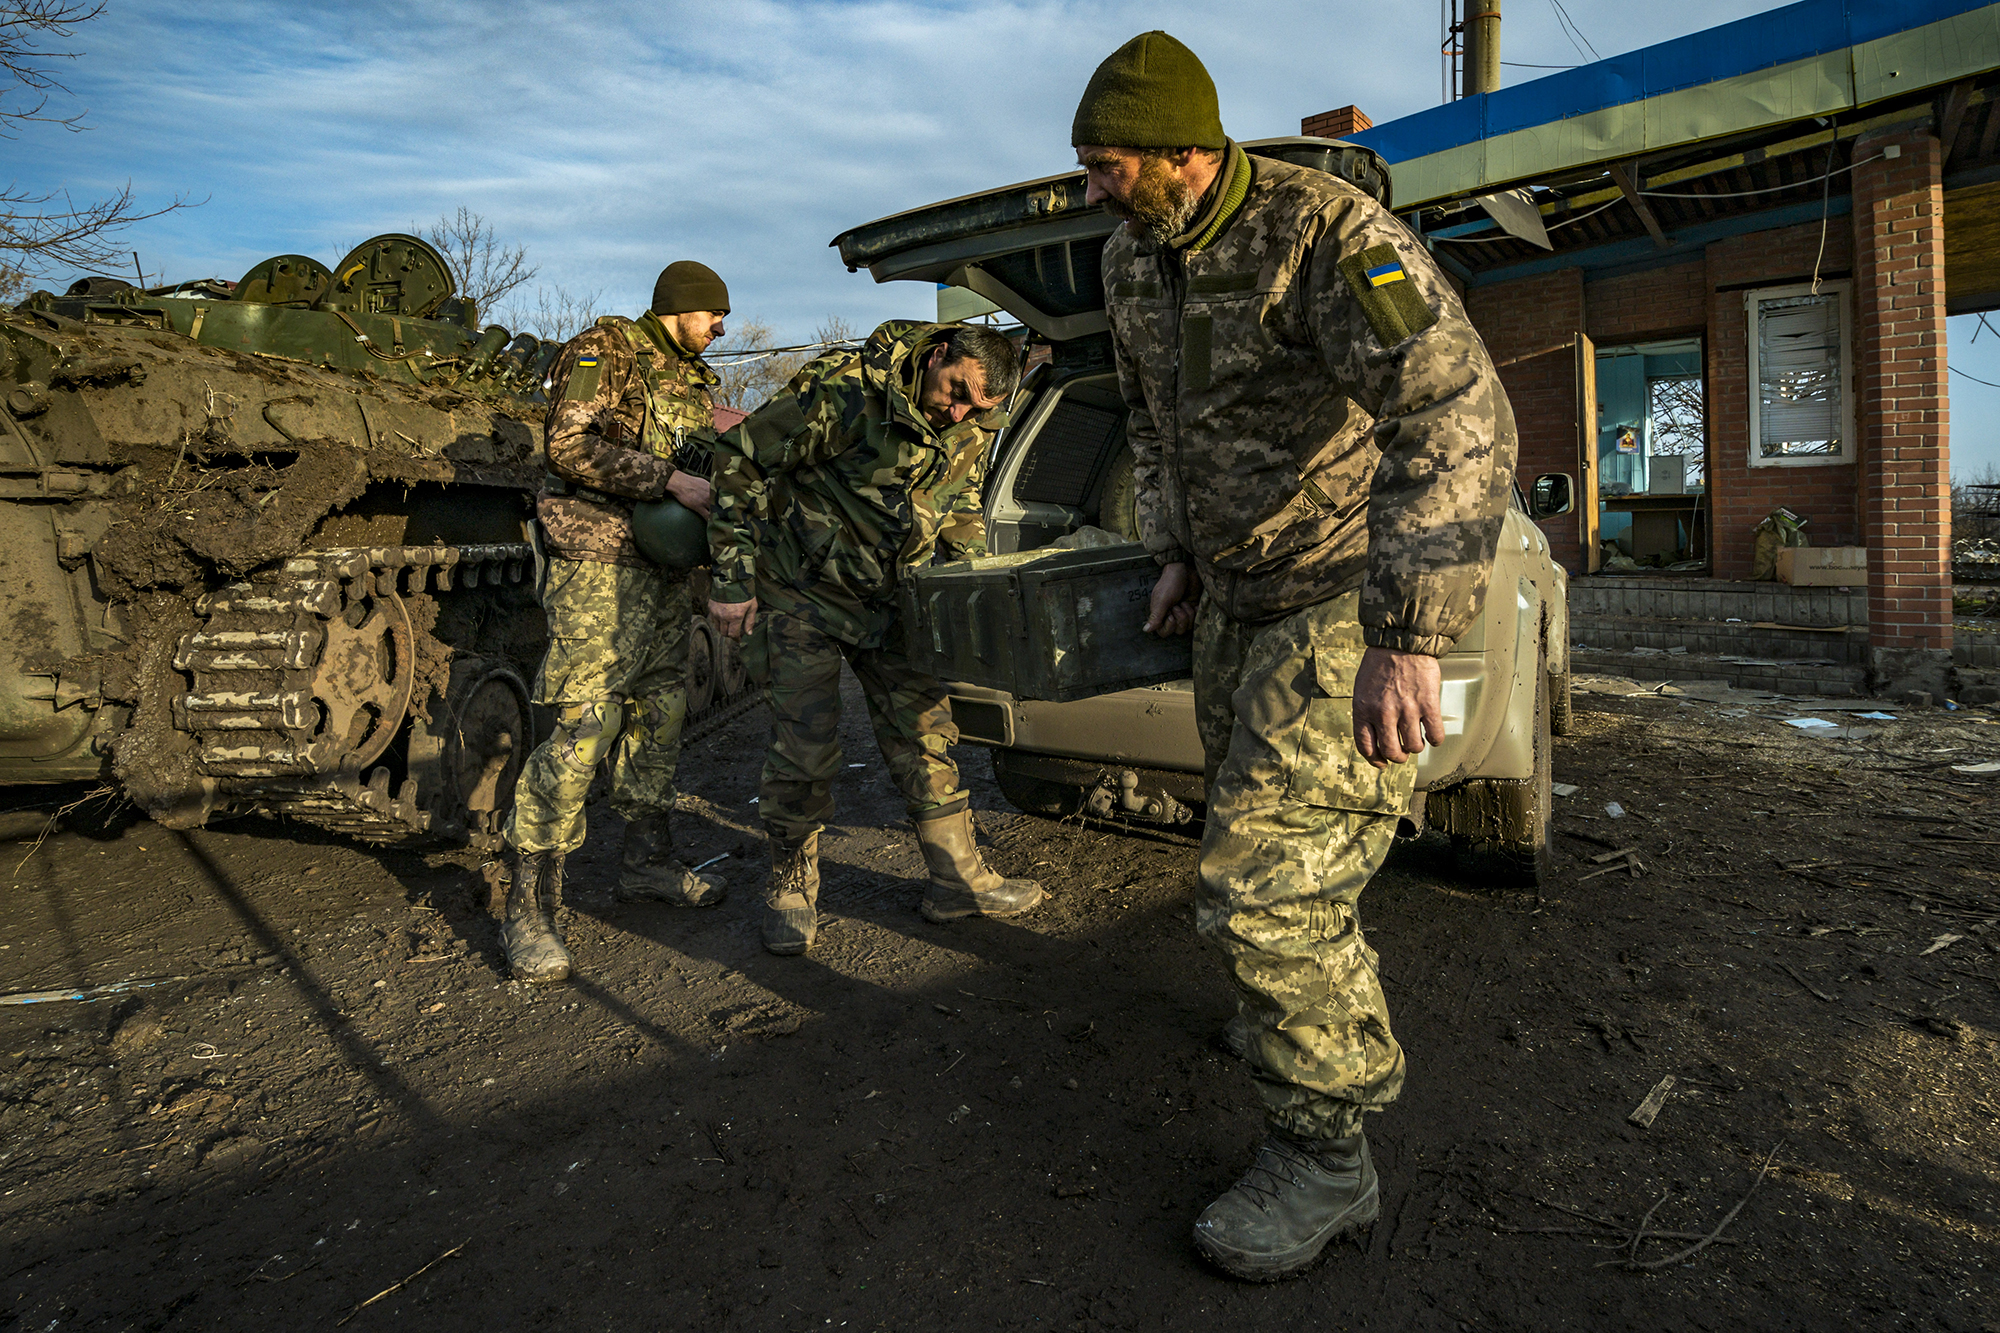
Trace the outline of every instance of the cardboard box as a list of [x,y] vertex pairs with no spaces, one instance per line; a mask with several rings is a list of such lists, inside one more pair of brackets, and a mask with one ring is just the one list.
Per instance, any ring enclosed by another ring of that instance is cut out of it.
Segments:
[[1868,584],[1866,547],[1789,547],[1779,550],[1777,557],[1777,572],[1779,579],[1793,586],[1830,586],[1863,587]]

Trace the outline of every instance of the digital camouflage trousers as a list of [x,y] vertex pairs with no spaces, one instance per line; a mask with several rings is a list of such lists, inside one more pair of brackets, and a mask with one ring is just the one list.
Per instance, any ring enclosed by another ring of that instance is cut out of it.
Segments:
[[1374,950],[1366,944],[1357,913],[1357,898],[1385,859],[1414,789],[1415,761],[1374,769],[1354,747],[1352,690],[1363,652],[1357,591],[1263,624],[1239,623],[1205,598],[1193,633],[1196,717],[1207,764],[1208,810],[1197,875],[1196,928],[1225,956],[1250,1033],[1249,1056],[1272,1125],[1314,1139],[1346,1136],[1360,1129],[1362,1114],[1393,1102],[1403,1085],[1405,1061],[1390,1028]]
[[540,590],[550,629],[550,645],[535,684],[535,701],[556,711],[554,732],[529,756],[517,782],[515,803],[503,833],[508,844],[524,852],[573,852],[585,842],[585,798],[600,761],[611,759],[611,806],[627,819],[671,810],[676,798],[675,776],[686,709],[685,681],[690,638],[691,600],[686,578],[650,568],[551,558]]
[[891,776],[913,816],[948,813],[968,802],[947,748],[958,739],[943,684],[912,669],[899,651],[887,648],[861,650],[824,633],[804,618],[783,612],[760,613],[758,633],[765,639],[749,655],[754,670],[767,658],[766,696],[772,719],[772,737],[761,778],[759,806],[763,823],[774,840],[794,843],[823,827],[833,815],[832,782],[843,762],[838,733],[841,712],[840,669],[844,657],[860,682],[873,730]]

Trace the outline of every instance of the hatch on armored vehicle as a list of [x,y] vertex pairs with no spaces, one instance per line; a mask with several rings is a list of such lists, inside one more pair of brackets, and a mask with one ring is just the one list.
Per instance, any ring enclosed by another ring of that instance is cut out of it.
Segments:
[[[541,383],[561,346],[478,320],[444,257],[419,238],[392,233],[364,242],[332,268],[304,255],[277,255],[234,282],[207,280],[142,290],[115,278],[82,278],[61,295],[38,291],[0,321],[0,784],[108,779],[156,821],[187,828],[222,810],[266,810],[378,842],[494,840],[536,732],[529,690],[547,639],[536,590],[531,503],[543,477]],[[747,688],[733,649],[699,619],[691,636],[690,713]]]
[[[1084,202],[1084,175],[1078,171],[910,210],[845,232],[833,242],[850,269],[866,266],[877,281],[909,279],[968,288],[1020,320],[1050,357],[1024,380],[1007,429],[995,443],[984,495],[989,548],[995,555],[1037,549],[1092,527],[1125,540],[1137,539],[1131,453],[1124,438],[1126,409],[1114,374],[1099,260],[1116,220]],[[1446,739],[1423,753],[1417,769],[1423,820],[1442,829],[1490,877],[1533,882],[1548,860],[1551,732],[1567,730],[1569,713],[1566,577],[1518,490],[1506,521],[1482,617],[1442,661]],[[1203,800],[1203,757],[1195,729],[1191,681],[1183,680],[1068,702],[1043,702],[961,682],[952,686],[953,715],[964,739],[989,746],[1002,793],[1021,810],[1175,822],[1191,819]],[[1339,175],[1389,203],[1389,170],[1371,150],[1335,140],[1287,138],[1243,144],[1248,152]]]

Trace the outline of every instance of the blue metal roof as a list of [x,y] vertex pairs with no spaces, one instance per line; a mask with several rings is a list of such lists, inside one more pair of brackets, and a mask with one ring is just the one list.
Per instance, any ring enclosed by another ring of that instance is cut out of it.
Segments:
[[1804,0],[1787,6],[1492,93],[1474,95],[1346,136],[1381,153],[1392,165],[1493,137],[1743,75],[1862,44],[1987,7],[1994,0]]

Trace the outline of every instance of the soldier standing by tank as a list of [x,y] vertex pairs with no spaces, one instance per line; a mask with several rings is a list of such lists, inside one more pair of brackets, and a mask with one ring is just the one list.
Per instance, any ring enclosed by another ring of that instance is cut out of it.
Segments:
[[650,308],[638,320],[606,316],[567,344],[555,366],[545,436],[549,472],[537,508],[548,559],[541,591],[552,637],[536,686],[535,701],[556,710],[555,732],[526,760],[504,832],[512,872],[503,936],[513,974],[536,983],[564,980],[572,967],[557,921],[565,856],[585,841],[585,796],[600,760],[611,758],[611,806],[627,819],[616,891],[619,898],[708,907],[724,899],[720,877],[693,874],[675,854],[669,822],[685,707],[691,597],[684,574],[651,562],[635,544],[631,518],[635,502],[671,497],[706,518],[712,489],[707,479],[676,468],[671,457],[688,436],[713,437],[711,389],[717,378],[699,356],[723,332],[730,301],[723,281],[704,264],[679,260],[659,274]]
[[817,835],[833,811],[831,781],[839,770],[840,666],[844,656],[862,685],[877,742],[911,815],[931,878],[921,908],[931,921],[1023,913],[1043,898],[1031,881],[1005,880],[986,867],[975,845],[972,812],[946,748],[958,739],[942,684],[911,669],[901,651],[895,596],[897,578],[931,560],[940,543],[953,560],[986,554],[979,496],[988,446],[1018,379],[1013,343],[996,331],[976,326],[889,322],[876,329],[859,350],[831,351],[805,366],[783,391],[723,437],[716,452],[715,505],[709,535],[715,557],[710,612],[732,639],[749,635],[745,663],[765,684],[774,728],[761,779],[759,806],[772,856],[762,929],[766,949],[783,956],[806,952],[817,934]]
[[1492,363],[1453,291],[1406,229],[1364,192],[1329,174],[1249,156],[1223,134],[1214,84],[1194,52],[1157,30],[1132,39],[1098,67],[1075,114],[1072,137],[1092,201],[1126,222],[1105,244],[1103,274],[1120,385],[1128,407],[1142,538],[1161,566],[1146,630],[1194,634],[1196,714],[1206,756],[1208,807],[1197,885],[1197,928],[1224,953],[1240,998],[1233,1030],[1257,1079],[1270,1131],[1243,1178],[1199,1216],[1194,1238],[1205,1256],[1233,1275],[1267,1281],[1301,1272],[1333,1236],[1376,1219],[1380,1196],[1361,1121],[1397,1097],[1406,1067],[1355,908],[1411,802],[1417,753],[1442,737],[1439,658],[1474,621],[1483,600],[1515,465],[1515,422]]

